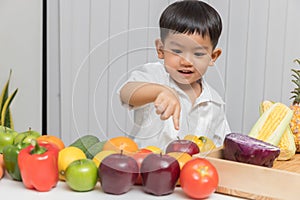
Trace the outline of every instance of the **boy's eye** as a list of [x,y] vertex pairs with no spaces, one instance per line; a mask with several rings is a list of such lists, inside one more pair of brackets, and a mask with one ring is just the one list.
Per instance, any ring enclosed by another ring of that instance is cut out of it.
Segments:
[[171,49],[172,52],[177,54],[182,53],[182,51],[178,49]]
[[196,56],[199,57],[206,55],[206,53],[198,52],[197,52],[193,54]]

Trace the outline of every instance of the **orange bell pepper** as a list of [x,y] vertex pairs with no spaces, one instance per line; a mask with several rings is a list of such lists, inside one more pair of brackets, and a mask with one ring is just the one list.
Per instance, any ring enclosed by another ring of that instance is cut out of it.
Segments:
[[20,151],[18,157],[18,163],[24,186],[29,189],[35,189],[41,192],[52,190],[51,189],[56,186],[59,179],[58,166],[57,161],[58,163],[58,155],[59,149],[54,144],[50,143],[45,143],[37,142],[36,140],[32,140],[31,145],[21,150]]

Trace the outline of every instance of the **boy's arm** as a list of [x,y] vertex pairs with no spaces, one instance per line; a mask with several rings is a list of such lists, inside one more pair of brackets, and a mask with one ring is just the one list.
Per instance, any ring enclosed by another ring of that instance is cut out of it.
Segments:
[[166,86],[158,84],[153,83],[141,82],[129,82],[123,86],[120,92],[121,101],[124,103],[134,107],[141,106],[153,102],[156,108],[156,113],[159,114],[161,119],[164,120],[168,119],[171,116],[173,116],[173,121],[175,129],[179,129],[180,108],[180,103],[176,92],[172,89]]

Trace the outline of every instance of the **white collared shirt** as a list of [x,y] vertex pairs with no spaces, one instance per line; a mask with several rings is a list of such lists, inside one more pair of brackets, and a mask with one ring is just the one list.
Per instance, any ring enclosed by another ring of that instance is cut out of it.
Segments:
[[181,108],[179,130],[175,130],[172,117],[166,120],[161,120],[160,115],[156,114],[156,110],[153,103],[150,103],[140,107],[133,108],[134,116],[134,123],[133,128],[129,135],[133,137],[137,144],[142,148],[150,145],[159,147],[164,150],[169,142],[178,138],[183,139],[186,134],[194,134],[200,136],[206,136],[212,139],[217,146],[222,146],[226,134],[230,133],[230,129],[226,117],[224,108],[225,104],[219,94],[213,88],[212,89],[202,77],[202,92],[193,105],[189,98],[175,83],[170,77],[163,64],[158,62],[156,63],[148,63],[132,71],[127,81],[120,87],[119,92],[124,84],[135,81],[142,82],[148,82],[166,85],[176,90],[180,98]]

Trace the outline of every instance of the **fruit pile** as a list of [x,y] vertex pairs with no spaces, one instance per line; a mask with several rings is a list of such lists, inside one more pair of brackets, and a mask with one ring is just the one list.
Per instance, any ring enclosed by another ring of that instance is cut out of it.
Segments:
[[[17,132],[12,129],[2,126],[0,126],[0,147],[1,159],[5,169],[13,180],[19,181],[23,181],[29,187],[35,187],[30,183],[33,178],[40,175],[37,173],[45,174],[49,177],[58,172],[58,170],[54,171],[51,175],[51,166],[57,169],[57,159],[58,153],[60,149],[64,148],[64,143],[58,138],[54,136],[43,136],[38,132],[30,129],[26,131],[22,132]],[[52,182],[49,187],[51,188],[56,181],[56,177]],[[50,166],[42,169],[44,164]],[[40,189],[41,190],[48,190],[47,186],[46,188]],[[44,186],[50,182],[45,181]],[[23,171],[24,178],[22,176],[21,171]],[[28,170],[27,167],[25,163],[28,163]],[[35,174],[33,175],[26,176],[29,174]],[[45,158],[46,154],[49,158]]]
[[171,194],[176,187],[181,187],[186,195],[193,198],[205,198],[211,195],[217,189],[219,178],[215,167],[207,160],[198,156],[192,156],[202,152],[214,149],[215,145],[211,140],[203,136],[199,137],[192,135],[188,135],[183,139],[178,139],[170,142],[165,151],[155,146],[139,147],[130,137],[120,136],[101,141],[95,135],[85,135],[78,138],[68,146],[65,146],[63,141],[58,137],[51,135],[42,135],[37,132],[30,129],[22,133],[18,133],[9,128],[0,126],[0,142],[1,148],[0,167],[0,178],[3,174],[3,170],[6,170],[11,179],[24,183],[25,188],[34,189],[41,192],[49,191],[56,186],[59,180],[66,183],[71,190],[79,192],[93,191],[98,181],[100,182],[101,190],[106,193],[120,195],[129,191],[133,185],[139,186],[146,193],[152,195],[159,196]]

